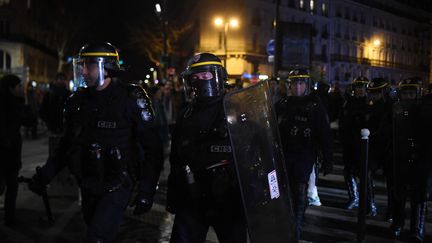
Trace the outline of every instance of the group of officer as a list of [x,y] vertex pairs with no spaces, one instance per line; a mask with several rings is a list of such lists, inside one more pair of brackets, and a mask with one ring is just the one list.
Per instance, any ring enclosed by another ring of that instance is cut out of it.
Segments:
[[[163,152],[161,140],[154,127],[154,113],[147,94],[141,87],[124,82],[122,78],[124,71],[120,68],[118,50],[107,42],[84,45],[74,61],[74,82],[82,86],[70,96],[65,105],[65,122],[64,133],[57,148],[28,185],[32,191],[41,194],[52,179],[66,165],[76,178],[82,194],[82,211],[87,225],[86,242],[109,242],[115,239],[123,214],[134,192],[138,194],[131,200],[135,206],[134,214],[139,214],[149,211],[152,205],[163,163]],[[210,225],[214,228],[220,242],[247,242],[247,225],[243,207],[223,105],[224,90],[228,75],[219,58],[211,53],[201,53],[193,56],[188,62],[183,77],[187,93],[194,98],[178,116],[172,137],[167,199],[167,210],[176,215],[171,238],[172,243],[204,242]],[[425,199],[423,182],[417,174],[428,156],[418,152],[417,148],[428,148],[427,133],[417,134],[408,124],[425,113],[432,101],[418,102],[420,85],[411,80],[400,85],[400,100],[393,105],[393,111],[385,90],[388,85],[382,79],[375,79],[370,82],[365,78],[359,78],[353,81],[352,94],[347,98],[340,121],[340,132],[344,151],[345,175],[350,198],[347,208],[351,209],[358,206],[358,195],[356,177],[358,170],[359,130],[365,127],[371,129],[371,161],[383,162],[387,174],[390,202],[392,209],[394,234],[399,235],[403,225],[403,212],[406,196],[410,195],[412,203],[412,231],[418,239],[422,239],[424,234]],[[288,88],[292,96],[283,96],[275,105],[276,114],[283,148],[297,230],[296,235],[300,239],[307,202],[307,182],[318,157],[322,158],[324,174],[331,173],[333,164],[332,151],[332,135],[328,113],[319,97],[311,94],[311,79],[306,69],[296,69],[289,73]],[[388,122],[397,118],[397,125],[406,127],[392,129],[394,134],[403,131],[408,138],[400,143],[407,147],[404,156],[395,155],[394,163],[385,157],[392,146],[386,138],[393,135]],[[368,194],[370,215],[376,215],[376,207],[374,202],[372,173],[369,173]],[[414,99],[409,101],[404,98],[403,91],[412,89],[416,91]],[[425,127],[432,118],[422,117]]]
[[390,97],[390,85],[384,78],[375,78],[369,81],[365,76],[354,79],[347,93],[347,97],[342,109],[339,124],[340,138],[343,150],[344,177],[348,190],[349,200],[345,208],[350,209],[358,207],[359,197],[356,178],[359,174],[360,162],[360,144],[359,131],[363,128],[370,129],[369,146],[369,170],[367,174],[367,191],[368,213],[372,217],[378,213],[374,198],[374,187],[373,176],[377,169],[382,169],[386,178],[388,200],[387,204],[388,208],[385,219],[391,223],[391,233],[396,238],[400,237],[404,224],[406,199],[410,198],[411,205],[410,234],[412,239],[416,242],[423,242],[425,229],[425,218],[427,195],[427,183],[430,172],[431,161],[427,153],[430,143],[427,138],[429,134],[428,124],[431,120],[431,113],[432,109],[429,96],[422,97],[422,81],[417,78],[409,78],[401,81],[396,90],[396,96]]

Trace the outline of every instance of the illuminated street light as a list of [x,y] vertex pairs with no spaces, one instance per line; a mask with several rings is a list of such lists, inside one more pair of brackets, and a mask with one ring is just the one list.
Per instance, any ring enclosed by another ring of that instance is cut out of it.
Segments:
[[162,10],[161,11],[161,7],[159,3],[156,3],[155,5],[155,9],[157,14],[160,14]]
[[375,39],[373,42],[373,44],[375,47],[379,47],[381,45],[381,41],[379,39]]
[[220,17],[216,17],[214,20],[214,24],[218,27],[222,27],[223,25],[223,32],[224,51],[225,52],[224,65],[225,69],[227,65],[227,59],[228,55],[227,48],[227,35],[229,28],[234,28],[234,29],[239,27],[239,23],[238,19],[234,18],[229,19],[229,21],[225,21],[224,19]]

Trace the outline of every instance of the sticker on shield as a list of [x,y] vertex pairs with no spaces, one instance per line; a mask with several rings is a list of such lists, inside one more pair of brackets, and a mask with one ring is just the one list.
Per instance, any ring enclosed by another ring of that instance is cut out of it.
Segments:
[[274,199],[279,197],[280,195],[278,184],[277,175],[275,169],[268,174],[268,178],[270,193],[271,199]]

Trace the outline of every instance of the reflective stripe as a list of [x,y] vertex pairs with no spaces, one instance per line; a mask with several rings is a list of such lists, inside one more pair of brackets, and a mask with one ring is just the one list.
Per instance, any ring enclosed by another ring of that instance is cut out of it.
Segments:
[[85,53],[81,53],[80,56],[113,56],[117,57],[118,55],[118,53],[104,52],[89,52]]
[[296,78],[310,78],[310,75],[297,75],[293,76],[289,76],[289,79]]
[[368,90],[371,90],[380,89],[388,85],[387,83],[386,83],[382,85],[377,87],[368,87]]
[[207,62],[203,62],[191,64],[190,67],[194,67],[206,65],[210,65],[213,64],[222,66],[222,63],[221,62],[213,61],[209,61]]

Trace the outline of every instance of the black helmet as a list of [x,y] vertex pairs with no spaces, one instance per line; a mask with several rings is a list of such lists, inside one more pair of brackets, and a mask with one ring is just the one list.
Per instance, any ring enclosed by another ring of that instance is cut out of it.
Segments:
[[182,73],[182,77],[184,81],[186,90],[188,94],[193,90],[195,97],[217,97],[222,95],[224,91],[224,87],[225,83],[228,79],[228,76],[226,70],[223,66],[221,61],[218,57],[213,54],[209,53],[200,53],[193,56],[187,63],[186,70]]
[[[89,86],[102,86],[106,77],[113,77],[116,72],[120,71],[119,56],[117,49],[111,44],[107,42],[97,43],[87,44],[82,47],[78,53],[78,57],[74,59],[74,78],[75,84],[79,87],[84,85]],[[104,71],[108,72],[106,75]]]
[[400,98],[404,99],[404,95],[406,94],[410,96],[414,99],[418,98],[421,96],[422,86],[422,80],[419,78],[414,77],[412,78],[408,78],[401,81],[398,85],[398,93]]
[[288,77],[288,81],[290,85],[290,86],[295,82],[302,82],[306,83],[306,87],[305,94],[306,94],[310,91],[311,83],[311,78],[308,70],[301,68],[296,68],[289,72]]
[[376,93],[385,91],[388,88],[389,84],[384,78],[373,78],[372,80],[368,82],[367,87],[367,91],[370,93]]
[[368,78],[363,76],[360,76],[356,78],[352,81],[352,87],[354,88],[358,87],[362,88],[366,88],[368,83],[369,83],[369,79]]

